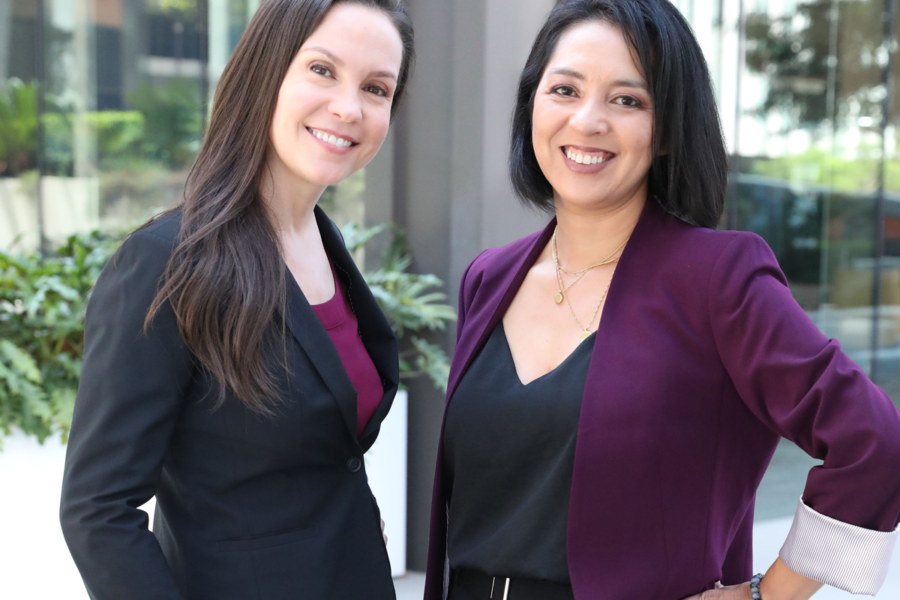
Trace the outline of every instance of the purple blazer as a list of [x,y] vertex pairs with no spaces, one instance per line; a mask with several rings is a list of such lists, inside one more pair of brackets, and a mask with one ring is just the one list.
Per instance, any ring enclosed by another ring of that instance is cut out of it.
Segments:
[[[567,528],[567,554],[572,585],[577,600],[678,600],[712,587],[718,579],[728,586],[751,578],[754,495],[781,435],[825,463],[810,470],[803,498],[806,505],[827,517],[872,530],[893,531],[900,517],[900,413],[889,398],[840,349],[837,341],[826,339],[792,297],[785,278],[767,244],[755,234],[693,227],[670,215],[649,199],[615,272],[594,347],[581,408]],[[449,379],[448,403],[465,371],[507,309],[527,273],[552,235],[553,221],[544,230],[503,247],[484,251],[470,264],[461,282],[457,344]],[[425,600],[442,599],[447,534],[447,503],[442,474],[442,432],[435,477]]]

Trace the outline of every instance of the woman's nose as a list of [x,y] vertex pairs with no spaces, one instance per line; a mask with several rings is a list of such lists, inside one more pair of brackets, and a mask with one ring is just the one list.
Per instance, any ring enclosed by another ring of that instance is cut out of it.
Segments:
[[329,109],[331,113],[342,121],[350,123],[358,121],[362,118],[362,111],[359,97],[356,89],[342,89],[339,93],[329,104]]
[[570,121],[570,125],[580,134],[586,136],[597,134],[603,135],[609,133],[610,129],[610,124],[608,110],[605,102],[587,100],[579,107]]

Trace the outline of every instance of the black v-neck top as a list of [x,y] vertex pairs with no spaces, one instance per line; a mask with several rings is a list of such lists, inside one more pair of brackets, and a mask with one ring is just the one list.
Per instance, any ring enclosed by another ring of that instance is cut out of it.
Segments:
[[570,583],[566,552],[566,530],[580,408],[595,335],[590,336],[554,370],[524,386],[519,379],[501,321],[462,378],[448,407],[444,437],[444,469],[449,497],[448,555],[452,569],[476,569],[490,575]]

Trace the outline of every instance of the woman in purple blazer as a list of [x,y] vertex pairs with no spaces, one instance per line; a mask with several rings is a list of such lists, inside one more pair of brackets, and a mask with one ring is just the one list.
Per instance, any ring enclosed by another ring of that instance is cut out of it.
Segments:
[[[460,288],[458,335],[435,479],[426,599],[724,600],[809,598],[824,584],[873,595],[883,583],[900,516],[900,414],[888,396],[819,331],[794,300],[770,248],[754,234],[715,230],[724,204],[726,155],[706,63],[687,23],[667,0],[571,0],[557,4],[539,34],[521,77],[513,124],[510,170],[515,189],[524,202],[556,214],[544,230],[504,247],[484,251],[468,267]],[[781,436],[825,462],[810,471],[789,537],[768,573],[751,577],[751,538],[755,492]]]

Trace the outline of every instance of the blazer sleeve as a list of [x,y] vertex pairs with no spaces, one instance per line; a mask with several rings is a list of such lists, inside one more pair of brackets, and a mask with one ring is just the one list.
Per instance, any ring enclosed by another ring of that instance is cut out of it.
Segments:
[[155,317],[147,334],[143,332],[144,320],[171,252],[172,242],[150,232],[138,231],[125,241],[101,274],[88,305],[85,324],[85,354],[66,457],[60,512],[60,519],[64,536],[92,600],[174,600],[183,598],[156,538],[148,529],[148,515],[137,508],[154,496],[186,390],[192,379],[192,359],[181,339],[172,307],[166,302]]
[[754,234],[736,233],[721,254],[712,272],[708,297],[713,335],[722,361],[742,400],[763,423],[824,463],[810,471],[791,534],[780,555],[792,570],[821,582],[853,592],[874,594],[885,579],[900,513],[900,414],[886,393],[870,381],[860,368],[841,351],[838,341],[827,339],[793,298],[775,258],[763,240]]

